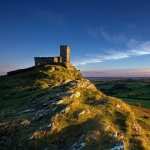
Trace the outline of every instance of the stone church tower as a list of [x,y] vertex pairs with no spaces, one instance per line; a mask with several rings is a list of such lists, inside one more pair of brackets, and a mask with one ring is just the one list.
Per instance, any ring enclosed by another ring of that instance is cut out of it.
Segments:
[[62,62],[65,66],[69,66],[70,64],[70,47],[66,45],[61,45],[60,48],[60,57],[62,57]]

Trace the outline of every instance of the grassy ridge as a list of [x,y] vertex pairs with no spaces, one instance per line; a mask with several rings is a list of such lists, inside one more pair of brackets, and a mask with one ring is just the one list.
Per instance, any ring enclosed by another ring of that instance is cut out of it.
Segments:
[[15,75],[10,76],[6,76],[0,77],[0,109],[1,111],[0,116],[4,118],[12,113],[18,112],[23,107],[29,106],[32,102],[37,101],[41,101],[41,98],[47,100],[50,96],[52,92],[51,93],[51,88],[55,87],[53,86],[58,86],[64,83],[65,82],[72,80],[76,80],[81,78],[81,74],[77,71],[76,72],[74,67],[67,69],[65,67],[57,66],[42,66],[40,67],[36,67],[31,70],[30,67],[28,71],[28,69],[23,73],[19,73]]
[[150,134],[149,136],[150,126],[149,121],[150,117],[148,114],[147,110],[139,110],[139,108],[131,107],[120,99],[108,96],[104,94],[99,90],[88,80],[83,78],[79,71],[78,71],[73,67],[67,68],[60,66],[44,66],[27,70],[25,72],[10,76],[5,76],[0,79],[0,95],[1,93],[0,102],[0,149],[21,149],[25,150],[27,149],[70,150],[77,150],[81,149],[92,150],[90,149],[100,150],[113,149],[119,145],[126,150],[149,150]]

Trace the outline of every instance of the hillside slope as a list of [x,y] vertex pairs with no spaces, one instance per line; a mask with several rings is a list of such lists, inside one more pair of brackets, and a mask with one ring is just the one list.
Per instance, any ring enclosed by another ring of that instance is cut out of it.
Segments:
[[92,150],[90,149],[99,150],[150,150],[150,137],[149,130],[150,132],[149,116],[145,115],[140,119],[137,108],[131,108],[130,106],[119,99],[108,96],[97,90],[95,86],[88,80],[83,78],[79,71],[72,67],[68,69],[60,66],[45,66],[41,67],[30,69],[12,76],[4,76],[0,78],[0,134],[0,149],[19,149],[24,150],[28,149],[51,150]]

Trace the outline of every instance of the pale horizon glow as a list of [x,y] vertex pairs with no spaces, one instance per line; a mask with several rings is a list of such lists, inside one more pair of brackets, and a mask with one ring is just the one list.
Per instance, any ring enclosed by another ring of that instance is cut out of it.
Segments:
[[82,71],[83,76],[88,77],[150,77],[150,68],[147,68],[143,69],[114,69],[100,70]]
[[[81,69],[81,74],[82,72],[83,76],[88,77],[150,77],[150,68],[146,68],[142,69],[106,69],[96,70],[92,70],[82,71]],[[8,65],[4,66],[7,67],[3,69],[3,71],[0,70],[0,75],[6,75],[7,72],[10,71],[18,69],[23,69],[21,68],[16,68],[16,66],[8,66],[10,65],[6,66]],[[24,68],[26,68],[25,66]]]

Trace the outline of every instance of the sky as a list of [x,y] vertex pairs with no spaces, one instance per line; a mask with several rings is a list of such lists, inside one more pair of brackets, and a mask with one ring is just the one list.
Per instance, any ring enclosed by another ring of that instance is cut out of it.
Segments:
[[33,56],[52,56],[59,55],[59,46],[62,44],[68,44],[71,48],[71,59],[73,64],[87,76],[150,76],[150,0],[12,0],[0,0],[0,74],[4,74],[8,71],[23,68],[29,67],[34,65]]

